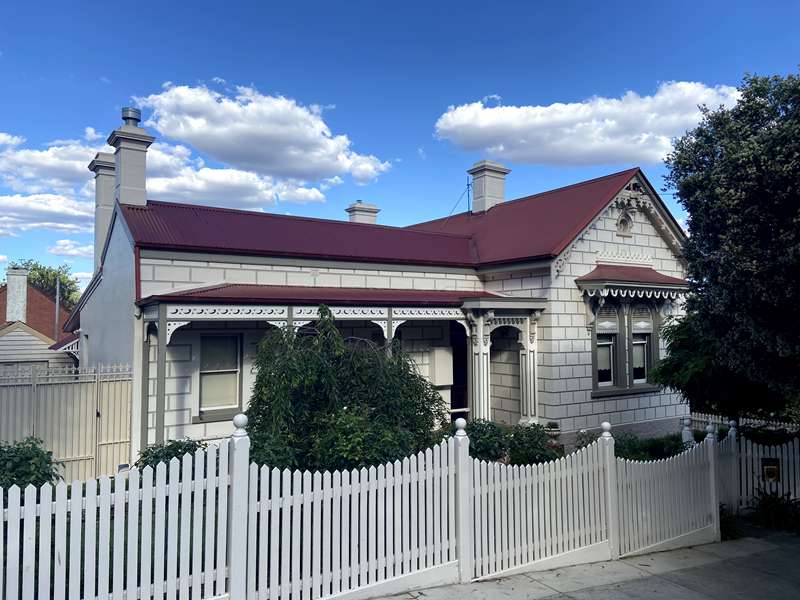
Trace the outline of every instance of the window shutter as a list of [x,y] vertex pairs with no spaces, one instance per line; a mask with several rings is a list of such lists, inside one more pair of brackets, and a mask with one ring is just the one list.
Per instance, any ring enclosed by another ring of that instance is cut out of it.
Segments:
[[596,323],[596,332],[599,334],[615,334],[619,332],[618,315],[616,309],[613,307],[603,307],[597,312]]
[[651,311],[645,307],[635,307],[631,313],[632,331],[634,333],[653,333],[653,320]]

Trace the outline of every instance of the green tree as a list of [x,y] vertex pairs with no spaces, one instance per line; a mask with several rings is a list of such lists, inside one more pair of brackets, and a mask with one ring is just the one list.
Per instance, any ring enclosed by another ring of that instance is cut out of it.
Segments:
[[741,96],[734,108],[702,109],[704,115],[698,127],[677,140],[666,162],[668,170],[667,182],[676,189],[678,200],[687,211],[689,236],[684,247],[691,290],[687,303],[688,319],[665,330],[672,357],[657,369],[658,380],[679,390],[692,402],[711,402],[726,413],[758,409],[781,412],[800,399],[800,77],[793,75],[785,77],[746,76],[740,88]]
[[25,269],[29,271],[28,280],[32,285],[50,297],[55,299],[56,289],[56,281],[60,279],[60,293],[62,306],[67,310],[72,310],[80,297],[80,290],[78,280],[72,275],[70,266],[65,264],[54,267],[46,265],[34,259],[23,259],[10,262],[9,267],[17,269]]
[[410,358],[396,344],[391,350],[363,340],[345,340],[336,327],[330,311],[323,305],[315,331],[296,333],[290,328],[271,330],[260,343],[255,363],[256,379],[248,415],[253,461],[279,468],[328,469],[354,468],[398,459],[426,448],[440,439],[444,433],[448,415],[444,401],[428,380],[419,374]]

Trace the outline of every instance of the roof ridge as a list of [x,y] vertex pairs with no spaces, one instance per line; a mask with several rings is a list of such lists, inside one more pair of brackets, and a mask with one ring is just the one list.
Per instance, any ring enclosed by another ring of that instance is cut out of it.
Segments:
[[[377,228],[394,231],[409,231],[408,226],[396,226],[380,224],[373,224],[305,216],[287,215],[244,209],[238,209],[226,207],[168,201],[152,200],[148,198],[147,203],[168,206],[213,212],[231,213],[247,215],[253,215],[270,218],[298,220],[326,223],[330,223],[363,228]],[[459,239],[469,240],[472,236],[447,232],[429,231],[417,231],[416,233],[430,234]],[[126,208],[139,209],[146,209],[148,206],[125,205]]]
[[[559,187],[546,190],[529,195],[504,201],[493,206],[488,210],[482,213],[473,213],[477,216],[481,216],[487,214],[491,211],[511,205],[523,201],[532,199],[541,196],[587,185],[622,175],[630,172],[632,174],[642,169],[637,166],[631,168],[622,170],[617,172],[578,182]],[[463,211],[446,217],[441,217],[427,221],[416,223],[407,227],[412,229],[417,226],[436,223],[457,216],[473,214],[471,211]],[[437,233],[445,233],[443,232],[434,232]]]

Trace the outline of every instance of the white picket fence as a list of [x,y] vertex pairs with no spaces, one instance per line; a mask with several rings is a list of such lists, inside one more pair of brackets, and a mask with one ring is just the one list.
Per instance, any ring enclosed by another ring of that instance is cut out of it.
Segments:
[[127,365],[114,365],[96,368],[37,368],[0,375],[0,441],[14,442],[32,435],[43,440],[45,446],[63,465],[63,476],[67,481],[88,479],[102,475],[114,475],[121,464],[128,464],[130,460],[130,418],[132,387],[131,368]]
[[[739,426],[745,425],[757,427],[763,427],[767,429],[785,429],[789,431],[796,431],[800,430],[800,423],[782,421],[747,417],[741,417],[738,421]],[[723,426],[729,426],[730,420],[722,416],[708,413],[691,412],[690,416],[693,426],[700,429],[705,429],[706,425],[710,423],[716,427]]]
[[[720,444],[720,500],[730,510],[735,512],[741,509],[752,507],[760,490],[766,492],[789,496],[795,499],[800,498],[800,437],[795,437],[783,444],[771,445],[759,444],[739,435],[735,427]],[[770,474],[765,473],[765,469],[772,470]]]
[[[228,440],[218,446],[161,464],[154,471],[151,467],[89,481],[26,488],[23,492],[15,486],[7,490],[5,505],[0,492],[0,565],[0,599],[13,600],[140,598],[209,598],[225,594],[227,582],[226,566],[227,562]],[[5,597],[3,593],[3,573],[5,577]]]
[[[590,559],[593,551],[598,561],[609,557],[607,545],[607,486],[606,467],[600,442],[591,445],[556,461],[526,466],[512,466],[473,460],[474,512],[474,576],[478,578],[521,570],[537,562],[537,568],[552,568],[560,563],[552,559],[589,548],[584,557]],[[600,544],[600,553],[595,552]]]
[[717,449],[713,436],[669,461],[638,463],[616,459],[609,424],[598,442],[564,458],[543,464],[515,466],[472,460],[462,418],[455,436],[413,457],[376,467],[332,473],[282,470],[251,464],[245,416],[239,415],[231,438],[179,461],[93,480],[35,488],[0,490],[6,505],[0,504],[0,597],[6,600],[176,599],[310,600],[320,598],[367,598],[518,572],[609,559],[641,552],[712,541],[719,538],[716,483]]
[[703,442],[680,454],[663,460],[643,462],[617,458],[617,479],[619,495],[620,531],[620,553],[624,556],[711,542],[720,539],[716,463],[717,449],[713,438],[707,438]]

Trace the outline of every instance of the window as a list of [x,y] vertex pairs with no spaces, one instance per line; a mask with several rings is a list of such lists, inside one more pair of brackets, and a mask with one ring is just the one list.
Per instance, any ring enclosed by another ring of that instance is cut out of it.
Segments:
[[653,317],[650,309],[645,306],[634,306],[631,311],[631,380],[633,384],[647,383],[647,379],[652,362],[652,351]]
[[240,336],[232,335],[201,336],[200,363],[200,411],[239,407],[240,371]]
[[608,387],[617,385],[616,371],[617,367],[617,348],[619,329],[619,322],[617,310],[613,307],[605,306],[598,311],[596,319],[596,346],[595,350],[596,370],[596,387]]
[[634,334],[632,344],[632,377],[633,383],[646,383],[648,370],[647,367],[647,359],[649,352],[649,334]]
[[614,366],[615,362],[614,357],[615,335],[605,334],[599,334],[597,337],[597,384],[599,387],[614,386]]

